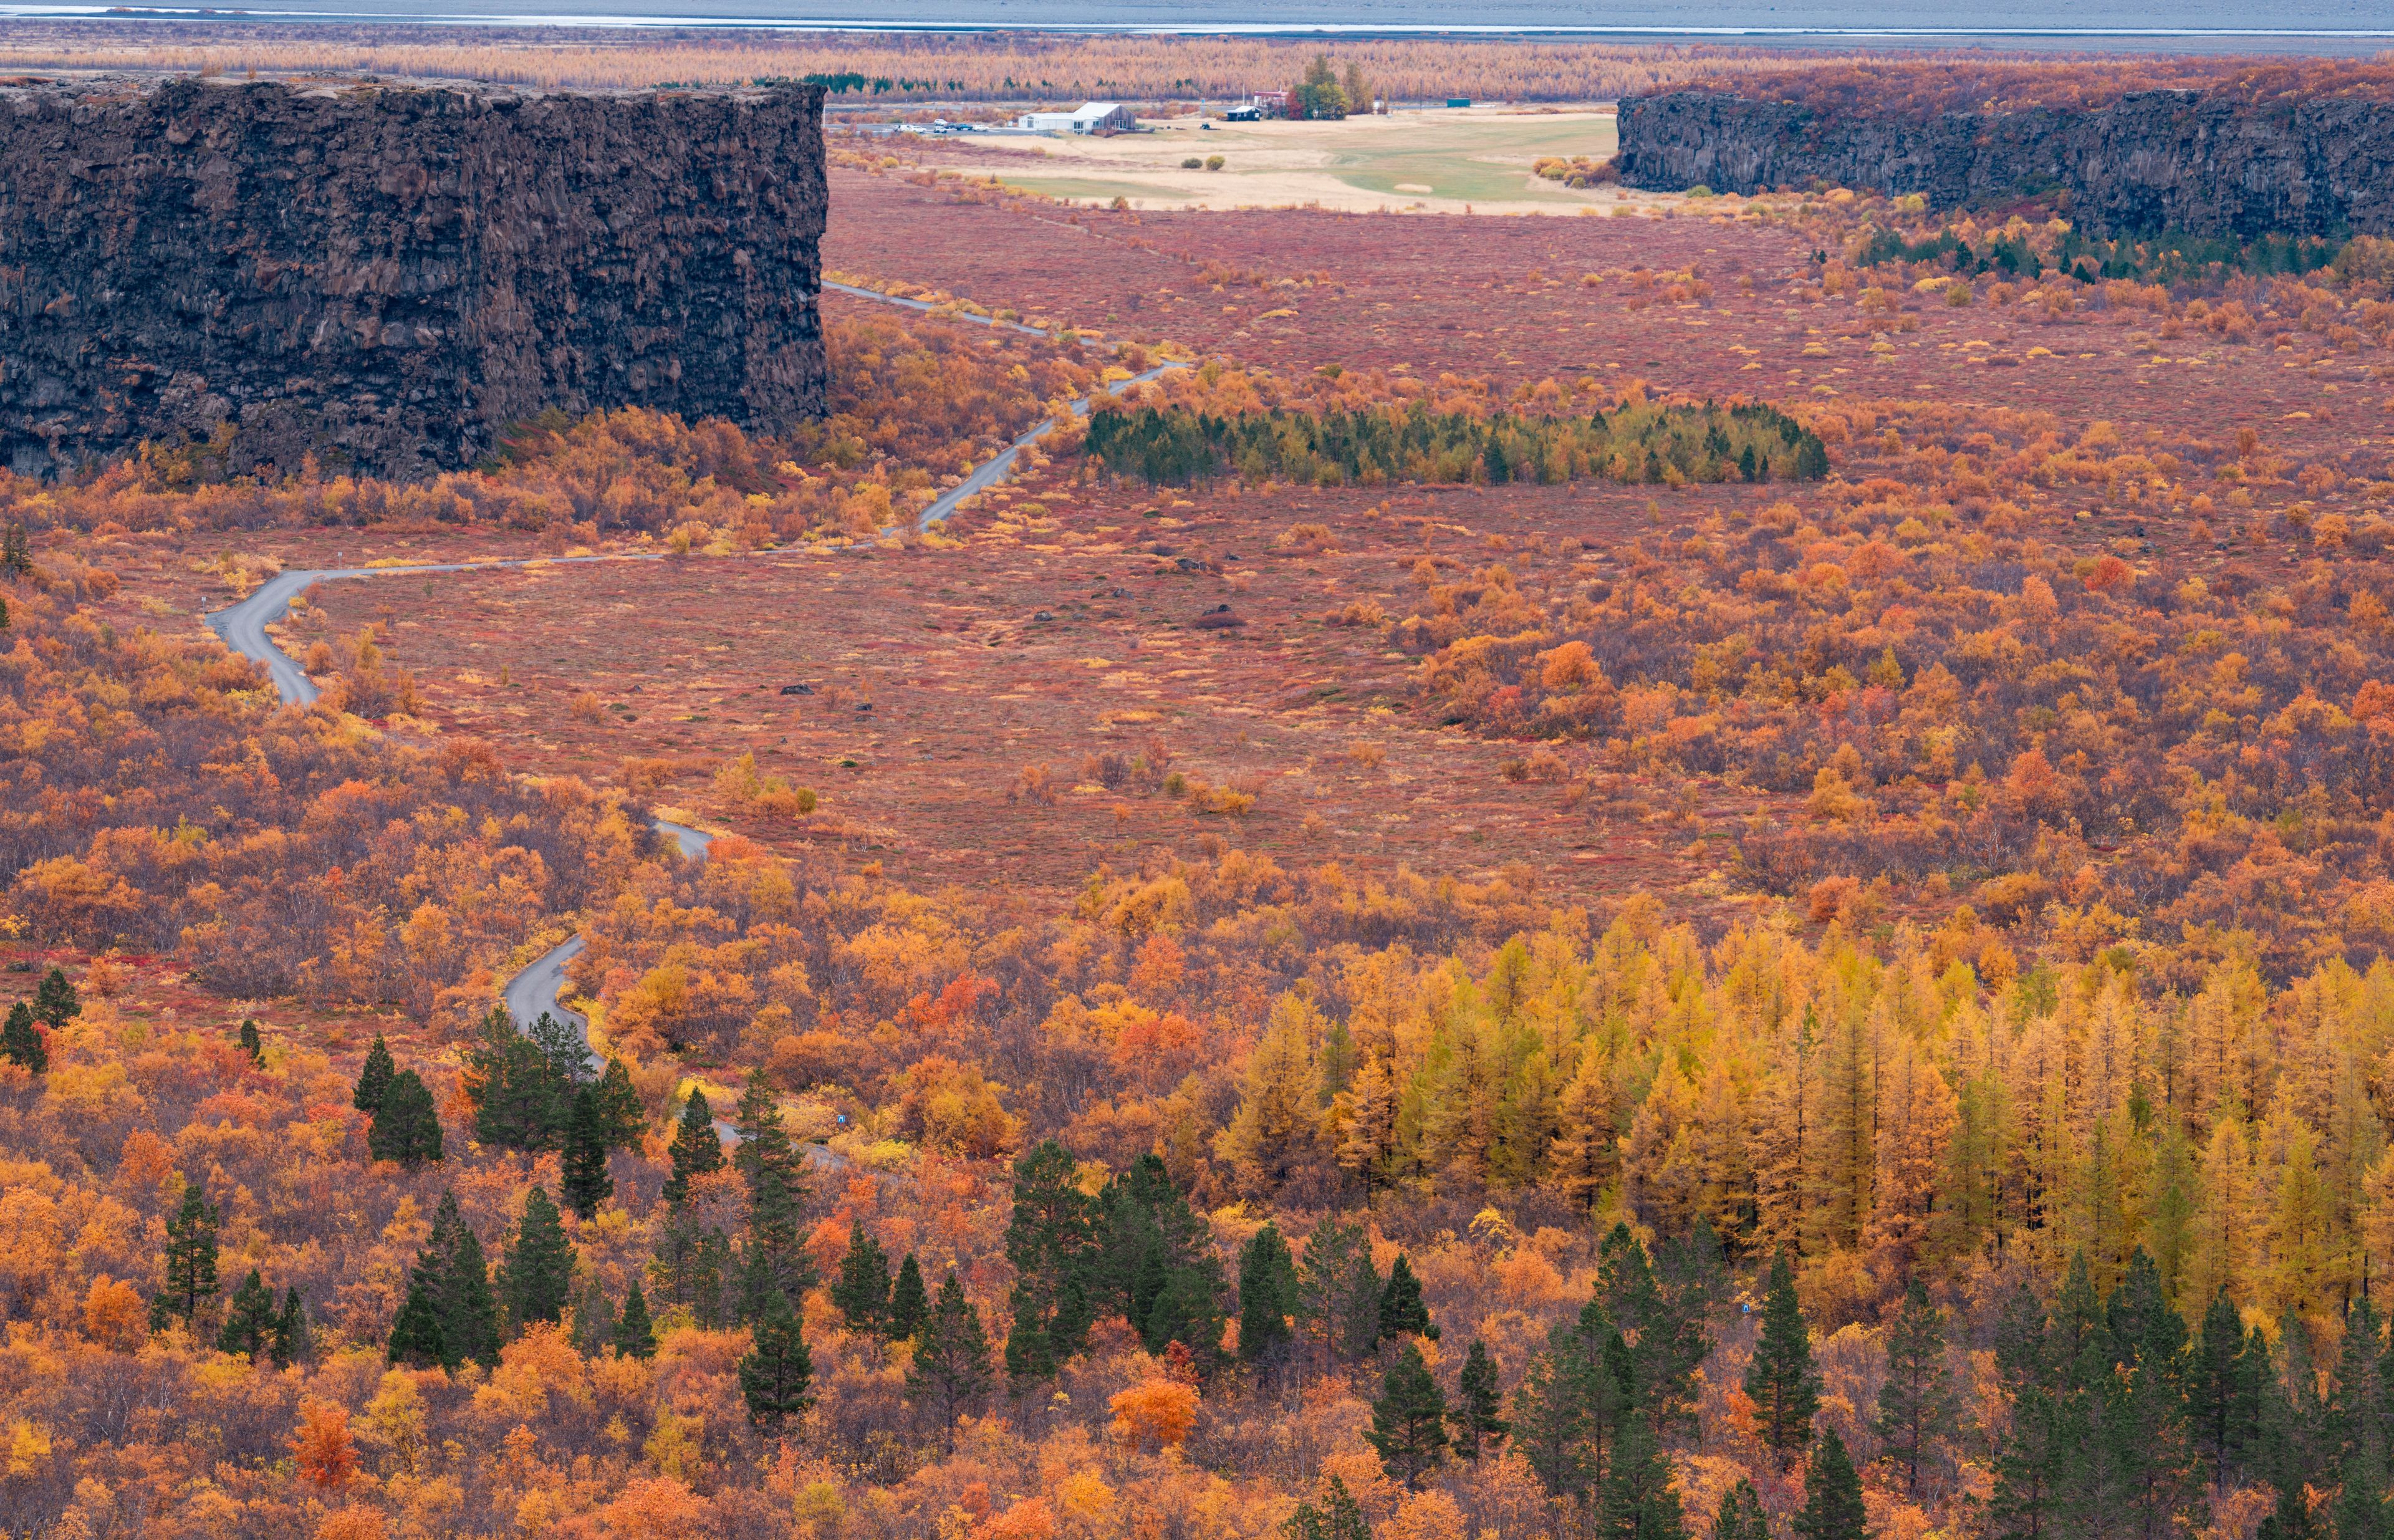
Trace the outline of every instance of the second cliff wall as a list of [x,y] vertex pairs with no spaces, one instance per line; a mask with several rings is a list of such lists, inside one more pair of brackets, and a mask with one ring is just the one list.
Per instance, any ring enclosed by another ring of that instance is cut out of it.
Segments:
[[1618,167],[1629,186],[1678,191],[1699,185],[1741,195],[1814,183],[1925,195],[1935,207],[1981,204],[2036,191],[2067,189],[2072,217],[2091,230],[2112,235],[2149,235],[2169,229],[2250,240],[2265,234],[2394,233],[2394,105],[2353,96],[2252,105],[2221,94],[2166,90],[2135,93],[2101,108],[1943,113],[1927,120],[1823,112],[1797,103],[1691,90],[1623,99]]

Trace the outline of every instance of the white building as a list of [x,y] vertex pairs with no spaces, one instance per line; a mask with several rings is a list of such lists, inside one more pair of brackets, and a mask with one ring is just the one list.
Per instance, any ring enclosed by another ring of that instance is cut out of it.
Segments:
[[1072,112],[1034,112],[1023,114],[1017,121],[1017,128],[1032,132],[1089,134],[1104,131],[1129,131],[1136,127],[1136,112],[1129,107],[1119,103],[1091,102]]

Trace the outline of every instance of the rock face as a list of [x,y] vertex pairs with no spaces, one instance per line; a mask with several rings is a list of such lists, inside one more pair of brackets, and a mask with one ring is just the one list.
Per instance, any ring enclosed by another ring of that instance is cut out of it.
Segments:
[[181,82],[0,90],[0,466],[49,475],[155,441],[229,437],[234,471],[319,465],[409,478],[487,457],[509,425],[554,408],[572,414],[628,403],[771,431],[822,411],[826,370],[817,304],[826,197],[819,87],[737,92],[540,95],[480,90]]
[[2004,112],[1949,112],[1927,120],[1823,114],[1798,104],[1692,91],[1623,99],[1619,107],[1620,171],[1630,186],[1677,191],[1698,185],[1743,194],[1812,181],[1925,196],[1937,207],[1980,204],[2059,187],[2070,191],[2072,217],[2099,234],[2145,236],[2168,229],[2249,240],[2264,235],[2394,232],[2394,105],[2349,96],[2252,105],[2223,94],[2164,89],[2137,93],[2092,111],[2044,108]]

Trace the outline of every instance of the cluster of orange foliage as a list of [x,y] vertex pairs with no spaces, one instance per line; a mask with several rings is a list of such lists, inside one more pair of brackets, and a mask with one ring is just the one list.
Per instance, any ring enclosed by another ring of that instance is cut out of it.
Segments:
[[529,786],[507,775],[488,752],[464,743],[420,750],[370,733],[329,712],[282,712],[246,663],[208,646],[99,625],[77,607],[77,596],[113,587],[112,574],[63,554],[44,554],[14,600],[0,662],[0,741],[7,744],[0,856],[9,875],[7,902],[22,933],[74,945],[178,953],[207,985],[236,995],[301,994],[432,1007],[442,992],[487,971],[522,942],[536,915],[572,908],[613,886],[648,836],[625,808],[570,782]]
[[255,528],[392,521],[484,524],[590,541],[613,533],[730,529],[752,546],[815,534],[867,535],[891,526],[1049,413],[1055,403],[1085,394],[1098,367],[1080,347],[1003,330],[916,323],[889,315],[844,313],[834,299],[823,327],[834,383],[827,416],[782,442],[751,437],[721,420],[691,424],[633,407],[571,421],[559,415],[520,426],[501,464],[409,484],[330,473],[313,464],[269,481],[223,474],[228,443],[152,446],[75,484],[52,484],[0,471],[0,519],[39,529],[113,526],[131,531]]

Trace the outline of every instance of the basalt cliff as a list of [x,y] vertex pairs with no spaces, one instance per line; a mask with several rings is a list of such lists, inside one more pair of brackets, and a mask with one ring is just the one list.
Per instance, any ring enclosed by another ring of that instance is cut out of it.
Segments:
[[826,375],[817,301],[826,200],[819,88],[574,95],[368,86],[179,82],[21,86],[0,91],[0,467],[53,475],[152,443],[216,440],[238,472],[349,467],[388,477],[419,476],[488,457],[512,425],[541,414],[636,405],[772,431],[821,412]]
[[2351,96],[2253,103],[2224,93],[2173,89],[2135,92],[2100,107],[1880,115],[1712,92],[1684,90],[1621,101],[1618,167],[1625,183],[1652,191],[1699,186],[1743,194],[1818,183],[1924,196],[1936,207],[1983,205],[2030,193],[2067,191],[2071,217],[2095,233],[2145,237],[2167,230],[2248,240],[2269,234],[2394,233],[2394,103]]

